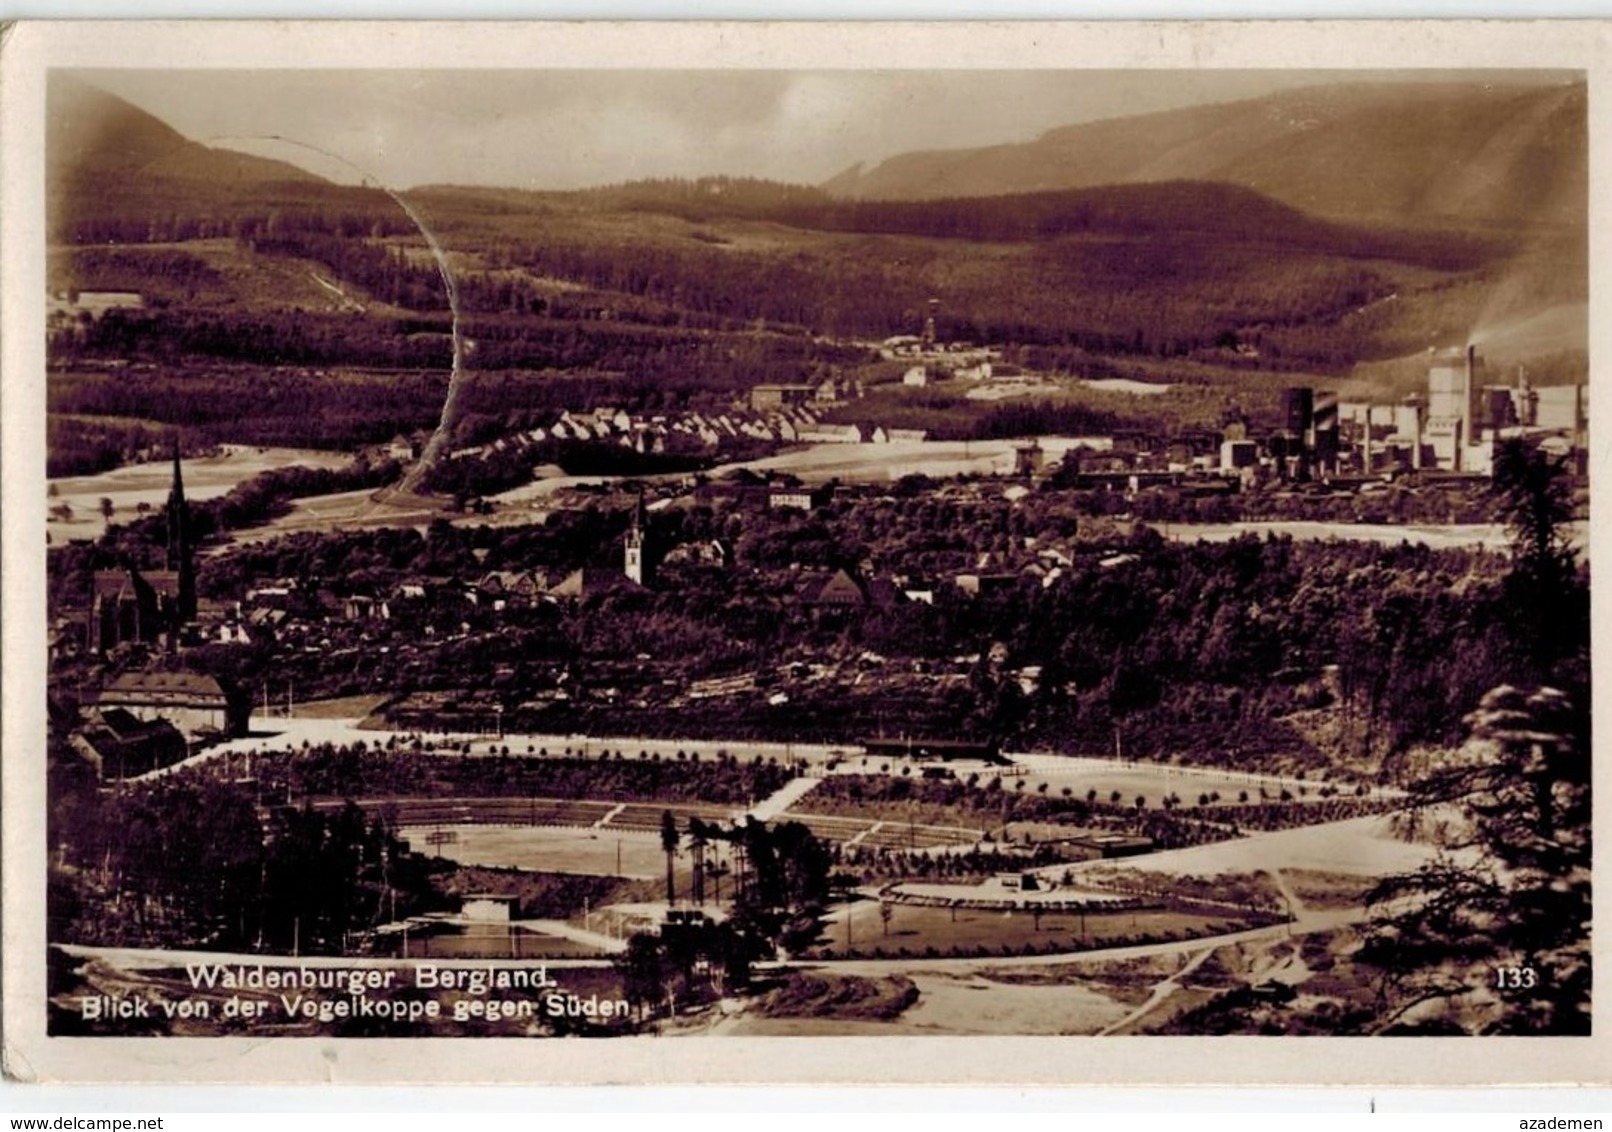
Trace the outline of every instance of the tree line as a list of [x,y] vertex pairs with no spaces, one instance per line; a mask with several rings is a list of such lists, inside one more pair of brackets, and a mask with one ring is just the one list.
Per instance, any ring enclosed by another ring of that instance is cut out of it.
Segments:
[[283,806],[260,809],[254,787],[195,772],[181,772],[150,785],[126,786],[116,795],[55,790],[53,834],[64,865],[52,871],[49,912],[55,941],[306,954],[351,954],[355,935],[382,922],[439,908],[426,859],[410,852],[380,818],[369,820],[353,805],[329,813]]
[[[830,898],[832,855],[828,846],[796,821],[763,822],[753,818],[727,826],[691,819],[685,831],[668,812],[662,815],[661,845],[667,856],[668,917],[656,932],[635,933],[616,963],[628,1001],[637,1009],[641,1023],[658,1014],[674,1014],[682,1006],[749,989],[754,963],[776,958],[780,947],[793,954],[810,946],[822,932],[822,914]],[[685,842],[693,859],[692,890],[679,906],[672,866],[673,856]],[[707,879],[719,884],[725,876],[730,883],[727,915],[719,920],[705,915]],[[707,866],[706,855],[719,842],[727,847],[726,860]]]
[[731,755],[673,760],[603,755],[594,759],[558,754],[527,755],[507,753],[483,757],[439,752],[424,753],[406,746],[359,743],[348,745],[324,744],[254,756],[254,772],[266,797],[361,799],[383,797],[486,797],[517,798],[536,797],[625,801],[679,801],[730,804],[767,796],[786,783],[793,772],[775,762],[741,760]]

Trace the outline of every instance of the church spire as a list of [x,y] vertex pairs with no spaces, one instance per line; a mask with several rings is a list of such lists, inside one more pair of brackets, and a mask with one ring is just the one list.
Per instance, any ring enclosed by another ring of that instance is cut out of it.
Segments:
[[166,568],[177,573],[178,616],[182,623],[194,620],[196,609],[196,597],[192,556],[188,526],[188,509],[184,494],[179,441],[176,434],[173,447],[173,480],[168,503],[168,534],[166,560]]
[[641,490],[631,517],[625,545],[624,573],[631,581],[639,585],[649,585],[651,566],[649,559],[649,549],[646,543],[648,527],[647,511]]
[[182,480],[181,457],[177,436],[173,444],[173,471],[172,484],[168,500],[167,521],[168,526],[166,560],[166,568],[171,571],[180,571],[186,548],[186,507]]

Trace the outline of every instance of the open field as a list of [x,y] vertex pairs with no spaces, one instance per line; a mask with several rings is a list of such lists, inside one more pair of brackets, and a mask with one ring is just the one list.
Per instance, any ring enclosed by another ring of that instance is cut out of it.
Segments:
[[[652,879],[664,876],[665,862],[657,834],[646,832],[620,832],[532,827],[499,827],[480,825],[454,825],[443,830],[457,835],[457,840],[441,846],[441,855],[462,864],[603,876],[623,876],[636,879]],[[425,829],[407,828],[402,833],[418,851],[434,851],[424,840]],[[617,873],[618,849],[621,871]]]
[[1211,915],[1160,909],[1144,909],[1103,914],[1047,913],[1040,918],[1039,931],[1030,911],[938,908],[890,903],[891,917],[887,926],[883,923],[878,900],[864,900],[850,906],[848,927],[846,907],[837,908],[830,916],[817,952],[827,957],[844,958],[848,950],[865,957],[880,949],[888,957],[898,957],[903,949],[912,957],[939,956],[983,950],[991,956],[1011,955],[1032,946],[1038,951],[1075,951],[1093,947],[1116,946],[1140,939],[1228,933],[1253,926],[1253,921],[1224,914]]
[[799,821],[820,838],[877,849],[932,849],[944,847],[962,848],[974,845],[982,839],[985,830],[977,828],[938,826],[889,820],[883,821],[868,818],[790,811],[781,815],[784,820]]
[[1274,867],[1367,877],[1414,870],[1433,857],[1433,847],[1400,839],[1393,832],[1391,815],[1379,815],[1258,834],[1228,841],[1092,864],[1110,867],[1120,866],[1129,871],[1210,877],[1227,873],[1254,873]]
[[[402,835],[417,851],[436,854],[464,865],[664,882],[665,858],[657,833],[645,831],[624,831],[517,826],[456,825],[403,828]],[[674,872],[679,893],[688,894],[693,865],[686,842],[674,857]],[[705,849],[706,866],[722,864],[732,868],[733,860],[726,845],[717,841]],[[436,831],[454,834],[455,839],[438,846],[425,841],[426,834]],[[711,891],[714,896],[718,883],[711,881]]]
[[[142,502],[154,510],[165,504],[173,482],[171,460],[124,466],[98,475],[62,478],[49,481],[52,507],[65,503],[73,509],[71,521],[48,516],[47,529],[54,541],[99,539],[107,525],[99,506],[104,497],[113,503],[112,523],[133,522],[138,516],[137,508]],[[185,459],[182,466],[186,499],[198,502],[223,496],[240,483],[268,470],[297,466],[332,470],[346,467],[351,458],[345,453],[283,448],[255,448],[227,444],[218,456]]]
[[[1026,791],[1034,791],[1040,783],[1047,782],[1049,792],[1058,796],[1067,786],[1074,798],[1084,798],[1093,789],[1105,803],[1113,791],[1119,791],[1124,804],[1129,805],[1140,795],[1150,809],[1159,809],[1165,796],[1176,794],[1184,806],[1195,805],[1200,794],[1219,793],[1218,805],[1234,805],[1245,790],[1250,802],[1258,802],[1263,788],[1274,802],[1285,788],[1297,799],[1302,788],[1308,799],[1316,799],[1322,781],[1237,771],[1178,767],[1165,764],[1038,754],[1015,755],[1011,760],[1028,771]],[[1003,788],[1016,788],[1018,779],[1004,779]],[[1352,797],[1352,788],[1341,792]],[[1373,796],[1385,793],[1374,788]]]

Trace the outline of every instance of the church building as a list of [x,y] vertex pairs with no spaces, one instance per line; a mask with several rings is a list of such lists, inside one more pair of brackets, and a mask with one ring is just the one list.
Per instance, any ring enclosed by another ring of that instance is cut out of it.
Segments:
[[170,648],[176,647],[183,626],[194,622],[198,610],[188,512],[184,494],[179,448],[176,440],[173,461],[173,481],[167,508],[168,525],[165,570],[143,570],[132,568],[95,571],[92,587],[88,645],[93,652],[104,653],[120,644],[134,642],[155,643],[166,638]]

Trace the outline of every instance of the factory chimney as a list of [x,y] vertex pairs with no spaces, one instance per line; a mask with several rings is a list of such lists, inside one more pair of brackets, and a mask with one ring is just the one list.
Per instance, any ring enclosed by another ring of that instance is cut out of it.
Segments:
[[1373,407],[1368,401],[1365,407],[1365,413],[1363,435],[1362,466],[1362,473],[1367,476],[1371,476],[1373,463],[1372,438],[1372,429]]
[[1469,436],[1476,431],[1473,426],[1478,416],[1476,403],[1478,388],[1476,369],[1478,363],[1476,345],[1469,344],[1466,349],[1464,372],[1464,403],[1466,407],[1466,421],[1468,422]]
[[932,349],[936,342],[936,316],[940,302],[938,298],[929,298],[928,303],[928,310],[923,329],[922,339],[925,349]]
[[1412,405],[1414,422],[1413,431],[1412,466],[1414,470],[1419,471],[1423,469],[1423,434],[1426,412],[1425,405],[1422,399],[1413,395],[1410,399]]
[[1465,347],[1463,363],[1460,373],[1460,387],[1456,404],[1457,417],[1455,425],[1453,469],[1458,472],[1467,470],[1467,458],[1466,447],[1476,442],[1480,416],[1477,405],[1479,390],[1476,371],[1480,363],[1475,345],[1469,344]]

